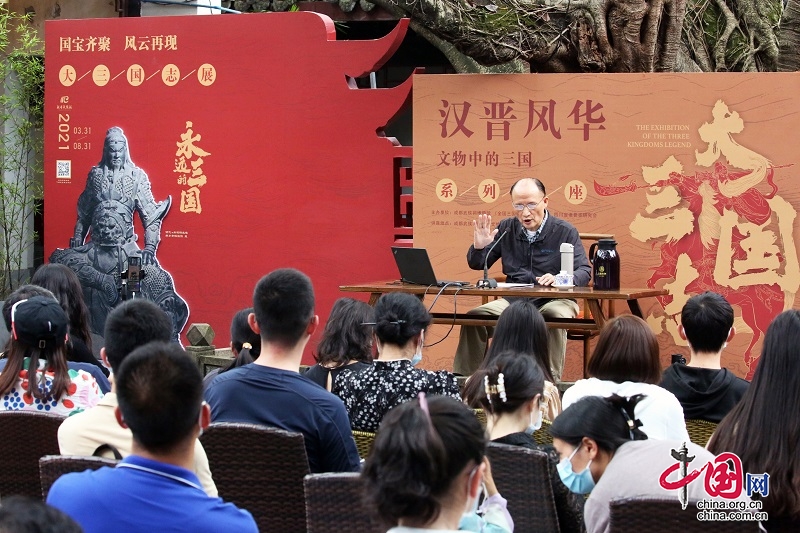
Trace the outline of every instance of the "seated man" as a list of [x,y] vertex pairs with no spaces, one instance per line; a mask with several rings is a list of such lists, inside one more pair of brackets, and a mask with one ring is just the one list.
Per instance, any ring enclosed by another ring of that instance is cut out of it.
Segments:
[[64,475],[54,483],[47,497],[47,502],[65,512],[80,524],[86,533],[117,531],[150,533],[155,532],[258,532],[257,526],[251,514],[206,494],[193,471],[195,443],[202,429],[209,425],[209,407],[202,402],[202,377],[193,360],[176,344],[154,342],[138,348],[124,360],[115,376],[115,385],[119,406],[114,410],[118,423],[131,429],[133,454],[122,460],[117,467]]
[[[117,407],[116,385],[112,382],[112,389],[95,407],[67,418],[59,427],[58,438],[61,453],[65,455],[96,455],[126,457],[132,453],[132,436],[130,430],[119,425],[114,414]],[[133,350],[152,341],[169,342],[172,337],[173,323],[157,305],[145,299],[135,299],[127,301],[109,313],[105,325],[105,345],[101,350],[101,359],[112,368],[112,377],[118,373],[120,366]],[[209,496],[217,496],[217,490],[212,478],[206,454],[200,442],[196,439],[193,470],[200,480],[203,487]]]
[[[491,215],[480,215],[474,224],[474,241],[467,254],[468,265],[475,270],[482,270],[487,259],[489,268],[502,257],[502,268],[508,282],[551,286],[561,269],[560,244],[567,243],[574,245],[574,286],[587,286],[591,278],[591,270],[577,230],[571,224],[552,215],[547,210],[548,199],[543,183],[535,178],[522,178],[511,187],[510,194],[516,216],[502,220],[496,229],[491,230]],[[491,330],[483,326],[462,326],[454,363],[454,373],[471,376],[483,360]],[[544,318],[575,318],[580,308],[573,299],[539,298],[534,301]],[[566,347],[566,329],[549,329],[548,347],[552,366],[551,373],[556,381],[560,381],[563,370]],[[499,315],[509,304],[507,299],[501,298],[471,310],[468,314]],[[492,243],[503,238],[489,253]]]
[[691,358],[688,364],[674,363],[664,371],[660,385],[674,394],[682,405],[685,419],[700,419],[717,423],[739,402],[750,384],[726,369],[721,368],[721,352],[735,334],[733,326],[734,312],[730,304],[719,294],[712,292],[707,292],[694,296],[687,301],[682,310],[679,335],[689,343]]
[[299,374],[299,367],[304,348],[318,324],[319,319],[314,313],[314,294],[310,279],[295,269],[279,269],[262,278],[256,286],[253,298],[254,312],[247,317],[251,328],[261,336],[261,354],[253,363],[230,370],[216,377],[206,389],[205,397],[211,407],[212,422],[241,422],[275,427],[303,434],[311,472],[358,471],[360,462],[345,406],[339,398]]

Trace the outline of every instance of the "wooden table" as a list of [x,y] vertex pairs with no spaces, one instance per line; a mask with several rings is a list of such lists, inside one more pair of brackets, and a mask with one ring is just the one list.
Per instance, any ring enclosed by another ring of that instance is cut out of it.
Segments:
[[[578,334],[585,333],[585,341],[600,330],[606,321],[614,312],[614,302],[625,300],[631,313],[643,318],[639,299],[667,295],[668,291],[664,289],[634,288],[622,288],[618,290],[596,290],[591,287],[576,287],[569,289],[560,289],[542,286],[505,288],[480,288],[472,287],[464,288],[451,286],[444,289],[404,283],[397,281],[380,281],[353,285],[340,286],[340,290],[344,292],[370,293],[369,304],[374,306],[381,295],[394,292],[403,292],[416,295],[422,299],[427,295],[437,295],[441,291],[442,295],[455,296],[457,306],[457,296],[481,296],[486,301],[491,297],[562,298],[568,298],[585,301],[589,313],[582,318],[573,318],[545,319],[549,328],[561,328]],[[495,326],[498,316],[477,316],[455,311],[431,313],[434,324],[446,324],[484,326]],[[588,342],[584,342],[584,375],[587,362]],[[603,302],[609,302],[608,311],[604,309]]]

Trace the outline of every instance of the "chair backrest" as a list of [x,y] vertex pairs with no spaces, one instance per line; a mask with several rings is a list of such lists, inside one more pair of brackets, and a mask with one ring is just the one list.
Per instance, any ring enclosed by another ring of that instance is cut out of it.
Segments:
[[82,472],[86,470],[96,470],[102,467],[107,466],[113,467],[117,465],[117,460],[102,457],[82,456],[71,456],[47,455],[39,459],[39,467],[42,498],[46,500],[50,488],[57,479],[65,474],[75,472]]
[[716,431],[717,423],[696,419],[687,419],[685,422],[690,441],[702,447],[706,446],[712,435]]
[[484,428],[487,426],[487,414],[484,409],[480,408],[475,408],[477,409],[473,409],[475,415],[481,424]]
[[488,455],[490,459],[492,475],[499,492],[508,501],[508,510],[515,522],[515,531],[523,532],[534,531],[559,531],[559,524],[551,481],[548,456],[543,452],[518,446],[490,443],[488,447]]
[[543,446],[547,445],[551,445],[553,442],[553,438],[550,432],[550,428],[553,422],[543,419],[541,428],[540,428],[534,432],[533,436],[536,443]]
[[65,417],[48,413],[25,411],[0,411],[0,457],[5,458],[3,466],[0,470],[0,498],[13,495],[22,495],[37,499],[41,498],[41,487],[39,475],[39,459],[46,455],[56,455],[60,453],[57,437],[58,428]]
[[305,531],[305,505],[303,479],[309,470],[303,435],[274,428],[242,423],[212,423],[204,432],[200,439],[208,457],[210,469],[219,494],[223,499],[251,512],[261,531]]
[[355,441],[359,456],[363,459],[366,459],[370,452],[375,439],[376,434],[374,432],[358,431],[354,430],[352,433]]
[[325,473],[321,474],[310,474],[304,478],[307,533],[338,533],[345,531],[352,533],[383,533],[388,529],[382,522],[376,511],[364,501],[365,491],[362,477],[356,473]]
[[686,509],[682,509],[678,499],[634,498],[611,500],[610,508],[609,533],[638,533],[642,532],[653,533],[755,533],[759,531],[758,522],[753,521],[745,522],[722,521],[718,522],[697,520],[698,510],[695,504],[690,502]]

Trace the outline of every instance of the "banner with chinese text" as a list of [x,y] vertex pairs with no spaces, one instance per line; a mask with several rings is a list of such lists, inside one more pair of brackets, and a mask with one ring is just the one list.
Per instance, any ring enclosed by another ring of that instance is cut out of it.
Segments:
[[[796,304],[800,279],[796,210],[800,206],[799,167],[793,139],[800,107],[795,97],[800,87],[800,74],[661,74],[615,75],[419,75],[414,80],[414,202],[415,246],[428,248],[439,278],[476,280],[482,275],[467,268],[465,254],[472,241],[472,222],[479,213],[491,213],[494,224],[514,214],[508,189],[519,178],[531,176],[542,179],[550,195],[549,212],[574,224],[580,232],[613,234],[619,243],[623,287],[665,287],[671,292],[667,298],[641,302],[647,320],[658,335],[665,364],[673,351],[686,351],[677,331],[682,306],[691,295],[710,290],[722,293],[735,308],[737,335],[725,351],[723,363],[741,376],[752,375],[766,328],[774,316]],[[499,262],[491,272],[500,275]]]

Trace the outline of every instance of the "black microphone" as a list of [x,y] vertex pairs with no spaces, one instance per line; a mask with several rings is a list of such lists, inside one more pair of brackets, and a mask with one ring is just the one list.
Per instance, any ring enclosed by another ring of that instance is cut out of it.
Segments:
[[483,275],[483,279],[478,281],[476,284],[476,287],[481,288],[497,288],[497,281],[494,279],[489,279],[488,274],[488,262],[489,256],[493,250],[506,234],[509,231],[506,229],[501,235],[490,247],[487,253],[484,263]]

